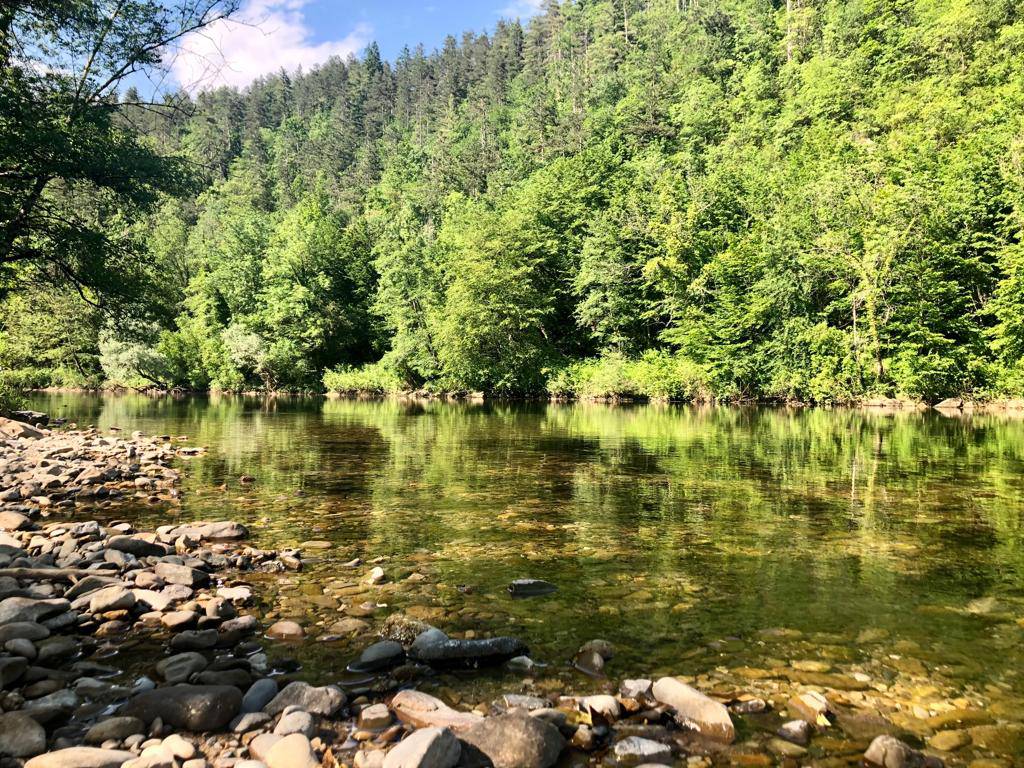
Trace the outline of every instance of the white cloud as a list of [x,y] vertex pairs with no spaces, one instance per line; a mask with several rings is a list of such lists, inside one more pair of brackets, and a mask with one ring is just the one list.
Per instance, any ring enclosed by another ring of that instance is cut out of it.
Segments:
[[306,24],[303,9],[309,0],[249,0],[237,15],[228,20],[221,20],[185,38],[170,62],[171,72],[182,87],[194,91],[225,85],[243,87],[261,75],[284,69],[291,73],[301,66],[305,70],[334,56],[344,57],[357,53],[369,43],[373,32],[372,27],[359,22],[345,38],[314,43],[312,31]]
[[543,0],[511,0],[510,3],[499,11],[499,15],[506,18],[526,18],[534,15],[540,12]]

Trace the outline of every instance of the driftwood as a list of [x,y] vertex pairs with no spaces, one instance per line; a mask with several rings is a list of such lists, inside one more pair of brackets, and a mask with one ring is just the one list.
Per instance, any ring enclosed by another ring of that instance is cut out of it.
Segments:
[[53,581],[72,581],[94,575],[104,575],[103,571],[72,568],[30,568],[18,567],[16,568],[0,568],[0,577],[12,577],[16,579],[48,580]]

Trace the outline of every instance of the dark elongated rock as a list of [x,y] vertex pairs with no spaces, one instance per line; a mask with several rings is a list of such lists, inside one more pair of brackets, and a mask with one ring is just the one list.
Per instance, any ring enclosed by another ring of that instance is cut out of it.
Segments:
[[552,583],[543,580],[535,579],[517,579],[510,583],[508,590],[513,597],[530,597],[550,594],[558,590],[557,586]]
[[137,717],[148,724],[158,717],[168,726],[195,732],[204,732],[222,729],[237,716],[241,708],[242,694],[238,688],[231,686],[197,686],[181,684],[147,691],[136,696],[121,708],[120,715]]
[[502,663],[514,657],[528,653],[528,648],[522,641],[511,637],[502,637],[468,640],[450,638],[439,629],[431,629],[419,636],[413,643],[409,651],[409,656],[414,659],[431,665],[442,666],[477,666]]

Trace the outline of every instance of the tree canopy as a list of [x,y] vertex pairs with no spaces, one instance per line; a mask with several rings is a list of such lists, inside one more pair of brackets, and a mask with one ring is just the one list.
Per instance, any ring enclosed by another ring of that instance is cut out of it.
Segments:
[[[222,88],[197,94],[185,119],[158,120],[133,98],[97,96],[95,111],[50,148],[65,170],[42,164],[26,179],[6,172],[26,153],[12,142],[44,142],[59,100],[19,99],[17,78],[63,82],[61,75],[5,74],[0,189],[7,261],[65,265],[76,279],[120,290],[143,284],[132,323],[97,317],[65,290],[63,312],[80,314],[94,341],[45,358],[25,346],[21,327],[56,288],[39,285],[8,299],[0,340],[0,366],[81,381],[74,359],[95,379],[141,379],[125,366],[127,343],[164,386],[307,389],[354,389],[428,388],[499,393],[796,399],[828,403],[875,396],[1024,396],[1024,14],[1012,0],[550,0],[528,24],[501,21],[491,32],[450,37],[438,51],[407,50],[391,63],[372,45],[360,57],[261,78],[244,90]],[[41,177],[48,179],[41,220],[30,237],[19,233],[19,207]],[[127,188],[108,171],[114,156],[136,163]],[[202,169],[202,188],[189,190],[184,169]],[[115,279],[141,268],[146,281]]]

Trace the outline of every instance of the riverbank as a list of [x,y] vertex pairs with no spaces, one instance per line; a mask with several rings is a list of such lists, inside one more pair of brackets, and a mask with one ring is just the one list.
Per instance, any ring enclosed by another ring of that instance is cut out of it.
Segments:
[[94,389],[56,387],[28,390],[35,393],[115,395],[132,393],[155,397],[219,396],[259,398],[294,397],[364,400],[372,401],[393,399],[402,401],[483,403],[492,402],[618,405],[626,406],[644,404],[746,407],[857,409],[875,412],[928,412],[933,410],[948,416],[986,414],[1024,415],[1024,398],[1000,398],[982,401],[955,397],[934,403],[902,398],[871,397],[840,403],[817,404],[794,401],[768,400],[717,400],[713,398],[693,400],[650,399],[630,397],[592,397],[576,398],[559,396],[515,397],[492,397],[480,392],[436,392],[427,390],[326,392],[253,391],[235,392],[176,390],[169,391],[155,390],[140,392],[118,387]]
[[[31,758],[32,768],[89,768],[108,765],[205,767],[290,768],[348,764],[362,768],[491,764],[545,768],[560,759],[597,758],[615,764],[661,763],[766,765],[814,759],[816,765],[849,765],[866,756],[885,766],[935,764],[1004,765],[1024,739],[1018,713],[958,692],[909,656],[904,665],[809,661],[809,639],[794,630],[766,630],[753,640],[778,652],[777,666],[707,669],[696,677],[615,680],[615,649],[599,639],[582,642],[572,661],[580,680],[574,687],[553,687],[545,667],[565,662],[528,656],[528,638],[481,638],[466,632],[449,635],[398,611],[379,615],[396,580],[423,582],[423,574],[404,573],[388,561],[347,563],[328,588],[344,600],[335,621],[314,628],[278,617],[266,627],[261,590],[314,561],[319,543],[292,550],[259,550],[246,545],[246,527],[230,522],[181,524],[139,533],[128,522],[105,524],[79,520],[95,503],[175,504],[178,475],[173,463],[193,450],[165,438],[102,436],[92,431],[51,432],[3,423],[3,491],[20,490],[2,503],[0,627],[4,715],[0,716],[0,752]],[[492,701],[467,700],[453,687],[452,669],[505,668],[508,691]],[[352,653],[338,649],[335,672],[319,680],[297,666],[291,654],[308,642],[361,648],[347,672],[342,670]],[[111,470],[97,485],[108,493],[82,496],[85,481],[101,462]],[[551,584],[512,585],[526,599],[542,599]],[[868,632],[857,642],[871,648],[884,639]],[[927,751],[928,757],[896,743],[895,737]]]

